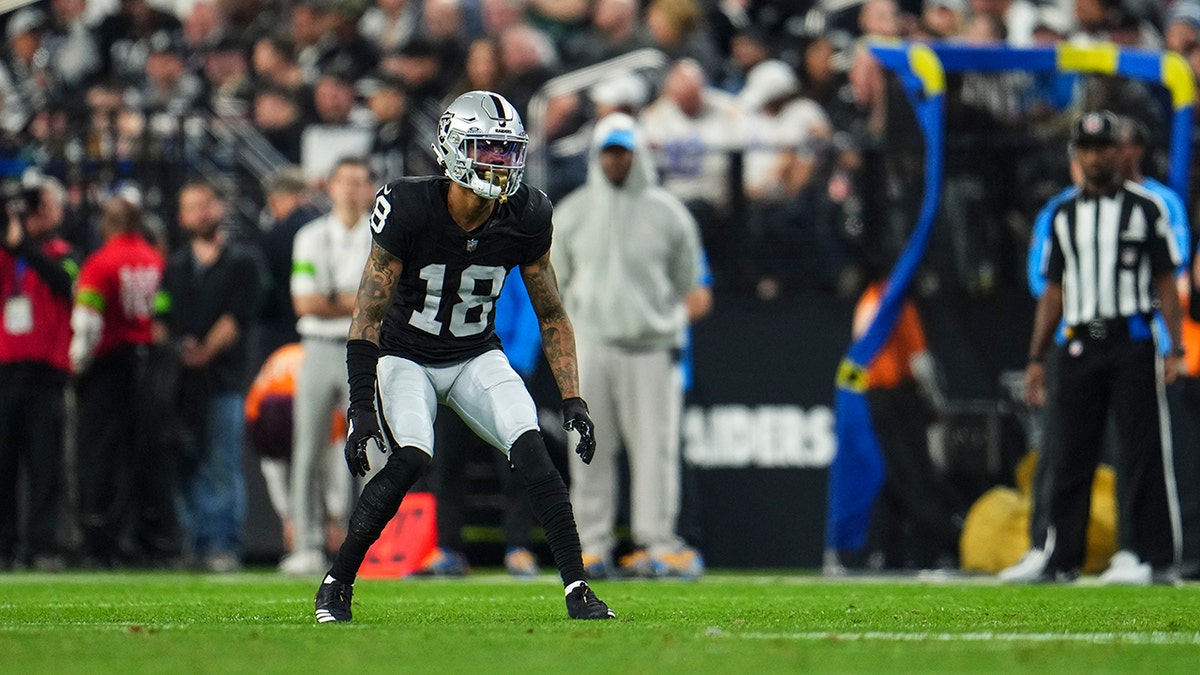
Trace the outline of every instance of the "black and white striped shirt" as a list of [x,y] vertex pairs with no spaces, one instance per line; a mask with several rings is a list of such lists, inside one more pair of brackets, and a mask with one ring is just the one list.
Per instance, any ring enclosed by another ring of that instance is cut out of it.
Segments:
[[1052,217],[1053,235],[1044,255],[1043,271],[1048,281],[1062,284],[1063,315],[1067,325],[1079,325],[1093,320],[1148,315],[1153,311],[1153,280],[1163,273],[1173,273],[1180,260],[1180,253],[1169,226],[1166,207],[1159,197],[1136,183],[1127,181],[1110,195],[1090,196],[1079,190],[1075,197],[1062,203]]

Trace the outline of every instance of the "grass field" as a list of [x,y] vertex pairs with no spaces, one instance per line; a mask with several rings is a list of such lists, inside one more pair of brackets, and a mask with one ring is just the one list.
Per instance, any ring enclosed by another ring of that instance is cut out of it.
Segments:
[[1088,585],[1008,587],[973,579],[931,581],[892,579],[830,581],[798,574],[712,574],[698,582],[597,582],[594,588],[619,613],[616,622],[573,622],[566,619],[560,584],[548,575],[533,581],[513,581],[500,573],[475,573],[463,580],[360,581],[356,586],[353,625],[316,625],[312,617],[313,582],[289,580],[267,572],[222,576],[156,573],[43,575],[28,573],[0,575],[0,672],[173,673],[570,673],[694,673],[923,672],[1200,673],[1200,586],[1113,588]]

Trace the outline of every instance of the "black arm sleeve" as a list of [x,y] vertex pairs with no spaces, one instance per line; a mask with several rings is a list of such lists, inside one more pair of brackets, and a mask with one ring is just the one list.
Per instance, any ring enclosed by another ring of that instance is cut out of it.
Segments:
[[367,340],[356,339],[347,341],[347,361],[350,407],[354,409],[374,409],[376,382],[376,371],[379,352],[378,346]]

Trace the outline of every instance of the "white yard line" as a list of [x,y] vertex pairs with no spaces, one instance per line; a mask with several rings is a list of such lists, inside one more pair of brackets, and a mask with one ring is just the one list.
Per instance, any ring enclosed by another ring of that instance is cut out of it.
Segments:
[[1117,632],[1083,633],[1050,632],[1032,633],[1013,633],[977,632],[969,633],[841,632],[756,633],[728,632],[712,627],[705,634],[711,637],[750,639],[758,640],[852,642],[1027,642],[1034,643],[1057,642],[1078,642],[1096,644],[1170,645],[1200,645],[1200,632]]

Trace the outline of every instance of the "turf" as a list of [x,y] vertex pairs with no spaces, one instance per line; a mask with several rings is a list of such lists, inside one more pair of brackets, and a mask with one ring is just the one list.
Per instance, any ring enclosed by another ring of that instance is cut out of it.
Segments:
[[711,574],[700,582],[597,582],[597,593],[618,611],[619,619],[608,623],[567,621],[560,587],[551,577],[517,583],[499,574],[477,573],[464,580],[360,581],[356,587],[354,624],[317,626],[312,619],[313,582],[288,580],[266,572],[221,577],[183,574],[0,574],[0,668],[3,672],[180,673],[548,673],[1049,672],[1197,672],[1200,661],[1200,587],[1105,588],[1093,585],[1007,587],[979,581],[856,580],[831,582],[804,575]]

